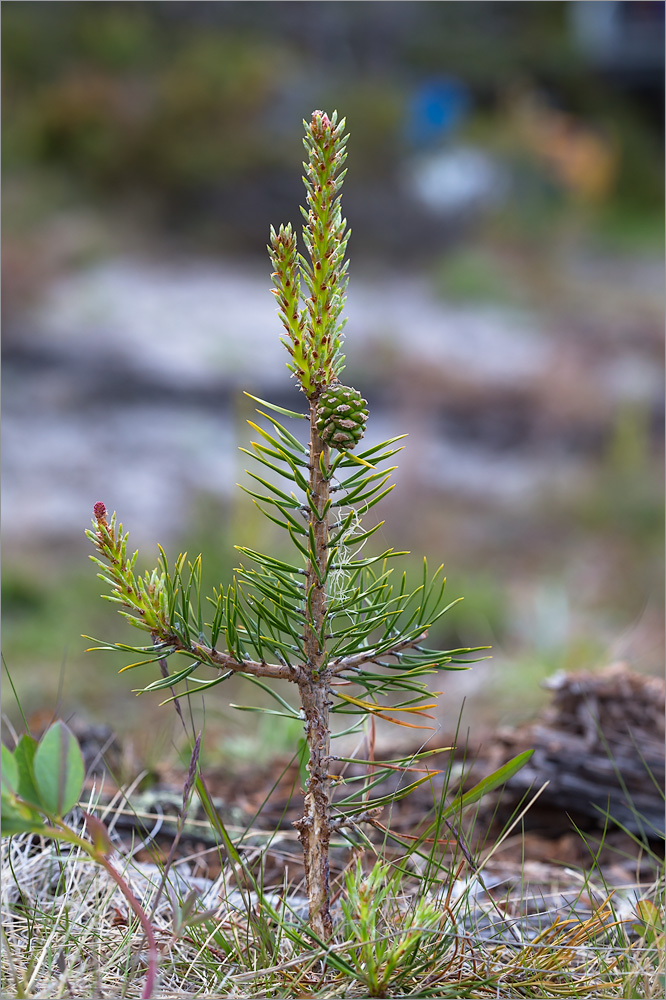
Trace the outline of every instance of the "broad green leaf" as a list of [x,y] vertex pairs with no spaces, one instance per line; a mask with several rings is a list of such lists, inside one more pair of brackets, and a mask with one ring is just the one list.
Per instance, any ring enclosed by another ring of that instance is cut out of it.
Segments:
[[16,755],[19,749],[14,754],[3,744],[1,750],[1,835],[6,836],[36,830],[44,826],[42,818],[30,805],[17,797],[21,790],[21,767]]
[[476,802],[491,791],[504,784],[524,766],[533,755],[534,750],[530,749],[520,754],[489,775],[462,796],[457,795],[447,809],[443,812],[443,816],[448,817],[458,812],[467,806]]
[[18,791],[19,777],[18,766],[13,754],[4,744],[2,744],[0,761],[1,765],[1,779],[2,791],[7,794],[16,794]]
[[29,806],[16,799],[3,793],[1,797],[1,814],[0,835],[4,837],[26,832],[38,832],[45,825],[41,816]]
[[38,744],[36,740],[28,734],[23,734],[20,738],[13,756],[18,769],[18,793],[21,799],[34,806],[40,807],[40,799],[34,781],[34,758]]
[[85,773],[83,760],[77,740],[64,722],[58,721],[51,726],[43,736],[35,753],[33,763],[35,784],[43,806],[48,813],[55,816],[61,816],[68,812],[77,802],[82,790]]

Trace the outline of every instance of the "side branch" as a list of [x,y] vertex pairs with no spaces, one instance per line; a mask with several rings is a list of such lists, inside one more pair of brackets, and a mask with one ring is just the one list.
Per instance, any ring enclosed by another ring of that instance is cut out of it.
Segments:
[[383,807],[377,807],[362,812],[353,817],[342,816],[331,819],[330,824],[332,831],[338,831],[344,828],[354,828],[363,823],[375,824],[375,823],[383,811]]
[[189,644],[184,643],[180,638],[172,635],[165,639],[174,651],[189,655],[203,663],[240,673],[250,674],[256,676],[298,682],[301,678],[301,669],[293,666],[248,660],[238,661],[230,654],[219,651],[202,643],[193,642]]
[[336,676],[347,670],[355,670],[366,663],[375,662],[379,656],[383,657],[395,655],[408,648],[416,646],[427,638],[427,631],[414,638],[400,641],[388,649],[368,649],[356,654],[332,660],[328,668],[330,676]]

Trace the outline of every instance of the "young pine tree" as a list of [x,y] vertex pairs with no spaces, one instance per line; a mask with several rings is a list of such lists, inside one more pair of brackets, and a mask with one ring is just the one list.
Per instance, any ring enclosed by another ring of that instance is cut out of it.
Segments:
[[[360,522],[391,489],[388,462],[400,449],[398,437],[359,451],[368,415],[367,403],[356,389],[343,385],[342,317],[347,281],[346,249],[349,235],[341,210],[346,140],[343,121],[316,110],[306,128],[306,207],[303,238],[308,257],[298,254],[295,232],[289,224],[271,230],[270,256],[289,369],[307,401],[307,412],[295,412],[258,399],[264,427],[249,423],[259,436],[247,453],[271,475],[250,474],[262,491],[247,490],[265,515],[284,530],[293,548],[290,561],[238,545],[244,560],[232,582],[207,598],[208,615],[201,600],[201,559],[188,564],[182,554],[171,569],[161,548],[158,567],[142,576],[134,573],[137,554],[128,555],[127,535],[102,503],[95,504],[93,530],[86,532],[99,553],[93,557],[123,617],[150,636],[149,645],[110,644],[98,648],[126,650],[163,665],[163,676],[143,690],[203,691],[238,673],[268,689],[265,679],[293,683],[301,711],[275,693],[282,710],[302,718],[309,760],[303,814],[296,824],[303,849],[311,928],[322,940],[330,937],[329,844],[331,836],[373,821],[386,797],[369,798],[369,789],[394,771],[370,771],[366,782],[351,786],[357,791],[332,799],[331,713],[357,716],[352,731],[375,717],[420,729],[413,721],[435,705],[424,678],[441,669],[454,669],[471,650],[435,651],[425,645],[429,629],[450,606],[443,602],[445,582],[441,566],[430,579],[425,561],[423,578],[414,590],[390,568],[390,560],[404,554],[389,549],[374,556],[362,554],[363,544],[384,522],[365,528]],[[309,444],[305,444],[277,418],[309,422]],[[170,674],[164,663],[171,656],[187,663]]]

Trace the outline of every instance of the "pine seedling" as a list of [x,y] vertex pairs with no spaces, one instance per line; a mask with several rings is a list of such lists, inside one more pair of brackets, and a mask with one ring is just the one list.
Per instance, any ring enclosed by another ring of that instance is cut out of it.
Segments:
[[[427,647],[427,634],[448,608],[442,566],[431,575],[425,561],[421,581],[413,588],[389,567],[392,559],[405,554],[390,549],[366,556],[362,546],[384,522],[365,528],[360,522],[392,488],[390,459],[400,450],[399,437],[360,450],[369,409],[358,390],[341,384],[343,313],[347,280],[346,250],[349,234],[340,206],[346,147],[345,121],[316,110],[305,126],[305,257],[298,252],[294,230],[288,223],[270,231],[273,289],[284,329],[289,371],[308,402],[306,412],[291,411],[254,397],[263,425],[249,422],[258,439],[245,451],[262,469],[249,473],[257,488],[244,488],[264,514],[283,529],[294,552],[289,560],[237,545],[243,560],[231,582],[201,603],[201,557],[189,564],[182,554],[171,568],[162,549],[158,566],[142,576],[135,573],[136,553],[129,555],[126,533],[102,503],[95,504],[93,530],[87,533],[98,553],[93,557],[121,615],[151,638],[147,645],[105,644],[95,648],[123,650],[161,667],[161,676],[142,691],[171,693],[171,700],[221,684],[232,675],[241,675],[270,693],[278,703],[278,712],[303,720],[307,771],[303,815],[295,822],[303,849],[311,932],[323,942],[330,937],[329,844],[333,834],[358,842],[365,824],[372,824],[383,807],[433,776],[413,766],[425,753],[378,764],[369,759],[365,779],[338,779],[332,792],[331,753],[332,713],[355,718],[339,735],[362,728],[366,720],[378,718],[419,730],[436,704],[425,680],[431,673],[468,666],[471,649],[440,651]],[[396,770],[419,775],[392,795],[372,794]],[[267,682],[279,680],[294,684],[300,706],[297,710]],[[308,444],[287,428],[285,419],[310,422]],[[181,657],[187,662],[170,673],[166,662]],[[513,770],[505,764],[504,781]]]

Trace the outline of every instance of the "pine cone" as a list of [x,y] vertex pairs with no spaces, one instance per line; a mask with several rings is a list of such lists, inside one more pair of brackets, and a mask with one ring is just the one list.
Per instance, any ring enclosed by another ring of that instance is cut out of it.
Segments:
[[317,429],[322,439],[332,447],[340,451],[352,450],[363,436],[368,416],[367,402],[356,389],[335,382],[323,392],[320,398],[317,410]]

